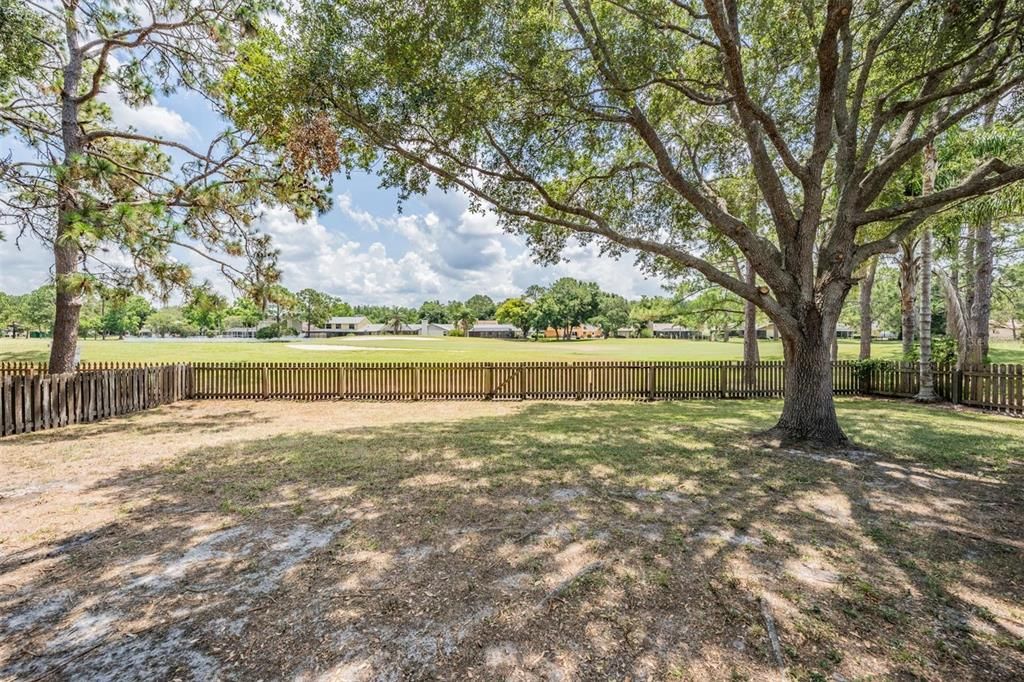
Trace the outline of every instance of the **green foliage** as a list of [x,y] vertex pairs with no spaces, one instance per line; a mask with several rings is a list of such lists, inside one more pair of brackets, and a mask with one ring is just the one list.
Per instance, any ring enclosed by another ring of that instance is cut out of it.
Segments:
[[198,333],[198,329],[187,320],[181,308],[177,307],[167,307],[155,312],[146,319],[145,326],[152,333],[160,337],[171,336],[192,336]]
[[437,300],[431,300],[423,302],[418,311],[418,319],[432,323],[447,323],[449,319],[447,308]]
[[629,323],[630,306],[626,299],[619,295],[602,292],[599,296],[598,310],[596,315],[590,321],[601,328],[604,337],[611,337],[621,328],[626,327]]
[[237,320],[238,326],[251,327],[255,327],[263,318],[263,312],[256,305],[253,301],[248,298],[239,298],[226,312],[227,316]]
[[457,303],[449,306],[449,315],[452,323],[456,328],[455,330],[461,331],[463,335],[468,333],[474,324],[478,319],[473,310],[466,305]]
[[256,339],[266,340],[292,336],[296,336],[298,333],[295,329],[284,323],[273,323],[258,329],[255,335]]
[[855,361],[855,370],[859,379],[863,380],[868,378],[877,370],[881,370],[890,368],[894,366],[894,361],[878,358],[870,358],[862,360]]
[[466,337],[466,332],[462,329],[458,328],[454,328],[448,332],[447,336],[452,337]]
[[[0,192],[4,223],[55,246],[55,283],[74,296],[88,294],[91,278],[115,288],[162,294],[191,285],[190,267],[171,252],[179,246],[213,262],[221,273],[263,305],[263,291],[279,279],[276,250],[254,220],[267,206],[287,205],[301,218],[327,206],[326,184],[310,170],[285,163],[287,131],[254,125],[244,129],[231,124],[198,140],[146,134],[113,115],[117,107],[142,107],[180,90],[195,93],[215,119],[228,120],[234,111],[231,74],[241,57],[258,63],[263,47],[261,23],[275,0],[154,0],[141,9],[130,3],[106,1],[47,4],[0,0],[0,133],[11,143],[12,157],[0,161]],[[118,320],[111,310],[105,329],[134,328],[132,320]],[[64,326],[54,348],[65,345],[72,328]],[[72,319],[79,309],[71,307],[61,319]],[[97,328],[96,318],[86,322],[86,328]]]
[[24,295],[16,297],[14,314],[15,324],[39,332],[49,332],[53,326],[53,316],[56,309],[56,289],[51,285],[46,285]]
[[[1007,325],[1014,323],[1019,327],[1024,323],[1024,262],[1013,264],[1004,268],[995,284],[993,307],[994,318]],[[1018,330],[1018,339],[1022,333]]]
[[[42,33],[44,28],[43,21],[21,0],[0,0],[0,74],[0,100],[15,79],[31,77],[38,67],[44,44],[34,38]],[[0,134],[6,129],[4,122],[0,121]]]
[[524,337],[528,336],[536,318],[533,305],[523,298],[510,298],[503,302],[497,309],[495,313],[495,318],[498,323],[510,324],[521,330]]
[[154,311],[152,305],[144,298],[124,290],[109,290],[103,293],[104,305],[99,321],[98,332],[104,335],[114,335],[121,337],[138,333],[147,319]]
[[731,332],[741,328],[744,316],[744,301],[736,295],[720,287],[708,286],[704,283],[688,279],[678,286],[675,296],[674,303],[678,312],[675,319],[683,325],[699,329],[706,328],[719,340],[727,340]]
[[[956,363],[957,357],[957,350],[956,339],[950,336],[939,335],[931,338],[931,357],[932,363],[941,365],[946,364],[952,365]],[[919,362],[920,358],[920,347],[918,343],[914,343],[909,353],[904,356],[904,360],[910,362]]]
[[373,305],[357,305],[352,308],[352,314],[355,315],[365,316],[370,322],[382,324],[386,324],[393,323],[397,318],[403,323],[413,323],[418,321],[418,309],[399,306]]
[[[671,320],[677,315],[676,305],[670,300],[663,297],[644,297],[631,306],[629,317],[630,324],[642,335],[645,329],[650,332],[649,325],[654,322],[663,322]],[[652,335],[648,334],[644,339]]]
[[477,319],[494,319],[496,308],[495,302],[488,295],[477,294],[466,300],[465,305]]
[[310,288],[306,288],[298,292],[295,296],[300,319],[306,324],[307,328],[323,326],[331,315],[331,310],[334,302],[332,298],[328,295]]
[[0,320],[6,328],[13,331],[24,332],[32,331],[49,333],[52,328],[54,318],[56,293],[54,285],[45,285],[25,294],[18,296],[12,296],[4,295],[0,302]]
[[600,290],[596,283],[577,280],[573,278],[565,277],[559,279],[546,289],[534,305],[535,319],[535,328],[542,330],[551,327],[568,335],[570,329],[590,320],[597,314],[600,304]]
[[352,306],[348,303],[340,299],[332,297],[330,313],[331,316],[352,316],[354,311]]
[[199,330],[200,335],[213,335],[223,329],[228,307],[226,300],[223,296],[213,291],[208,283],[202,286],[193,288],[189,293],[183,312],[186,319]]
[[270,316],[280,323],[283,319],[288,317],[296,311],[298,304],[296,295],[280,284],[276,284],[267,288],[263,294],[267,311]]

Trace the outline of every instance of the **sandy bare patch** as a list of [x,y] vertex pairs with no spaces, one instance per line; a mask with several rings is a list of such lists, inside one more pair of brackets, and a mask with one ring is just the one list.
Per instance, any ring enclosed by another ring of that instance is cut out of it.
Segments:
[[200,445],[210,447],[241,441],[259,440],[296,432],[313,434],[422,421],[447,422],[486,416],[512,415],[519,411],[521,404],[505,402],[424,402],[411,409],[407,405],[348,402],[299,403],[279,401],[184,401],[162,408],[95,423],[0,439],[0,550],[13,551],[36,542],[71,535],[118,518],[143,501],[133,501],[112,505],[106,495],[96,490],[97,482],[122,472],[169,460]]
[[435,337],[412,335],[375,335],[371,338],[361,337],[356,337],[349,340],[353,342],[363,340],[364,338],[368,341],[377,342],[402,341],[425,342],[434,342],[441,341],[442,337]]
[[[902,461],[883,468],[880,457],[766,455],[746,441],[726,440],[679,407],[619,404],[203,402],[182,403],[131,417],[0,440],[0,679],[57,679],[561,680],[1018,679],[1023,673],[1021,548],[1007,539],[1022,537],[1018,477],[1000,471],[976,478],[941,475]],[[774,614],[789,674],[774,665],[761,604]],[[719,444],[696,447],[695,434]]]
[[[288,344],[288,347],[300,350],[325,352],[334,351],[344,352],[357,351],[404,351],[416,352],[430,350],[422,348],[400,348],[364,345],[324,344],[308,344],[304,343],[300,344]],[[466,352],[460,350],[445,351],[448,352],[457,353]]]

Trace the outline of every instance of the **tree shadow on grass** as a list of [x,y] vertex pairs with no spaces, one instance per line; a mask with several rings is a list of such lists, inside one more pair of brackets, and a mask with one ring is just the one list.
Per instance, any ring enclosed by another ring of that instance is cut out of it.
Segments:
[[[1014,469],[974,476],[863,453],[766,450],[745,436],[772,423],[776,402],[655,404],[531,404],[515,416],[295,434],[201,448],[163,464],[120,473],[95,485],[115,505],[131,508],[119,521],[2,557],[0,582],[18,586],[0,594],[0,675],[29,676],[52,671],[68,677],[366,679],[556,677],[567,679],[781,677],[772,662],[761,603],[767,604],[780,630],[788,666],[797,677],[882,675],[890,677],[1007,679],[1024,674],[1024,656],[1019,645],[1021,535],[1020,478]],[[981,465],[986,435],[977,435],[956,463]],[[848,421],[864,407],[843,403]]]
[[195,401],[170,404],[99,421],[78,423],[72,426],[38,431],[0,440],[0,452],[4,448],[20,448],[27,445],[74,443],[86,439],[99,438],[110,435],[122,435],[128,430],[139,436],[150,435],[183,436],[194,437],[198,435],[225,432],[240,427],[259,423],[263,418],[258,412],[244,407],[244,403],[238,402],[238,408],[210,415],[205,413]]

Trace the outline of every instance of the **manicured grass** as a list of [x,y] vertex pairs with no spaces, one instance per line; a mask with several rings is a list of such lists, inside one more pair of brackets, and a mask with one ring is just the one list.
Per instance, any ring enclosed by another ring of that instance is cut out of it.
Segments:
[[164,677],[198,669],[236,679],[509,679],[525,669],[543,679],[782,680],[773,662],[763,613],[773,614],[790,679],[1021,679],[1024,674],[1024,544],[1020,492],[1024,479],[1021,420],[901,402],[846,398],[837,401],[840,420],[859,446],[848,451],[783,450],[749,437],[775,421],[780,401],[701,401],[666,403],[367,403],[184,402],[125,418],[8,438],[0,442],[0,479],[29,492],[19,496],[1,488],[10,534],[2,549],[13,558],[0,603],[16,629],[1,624],[0,673],[31,678],[58,667],[68,678],[117,677],[145,669]]
[[[616,339],[567,342],[536,342],[465,338],[422,339],[418,337],[350,337],[342,339],[295,340],[288,342],[260,342],[144,340],[83,340],[82,360],[93,362],[249,362],[272,361],[307,362],[412,362],[641,360],[654,361],[742,360],[742,343],[736,339],[726,343],[718,342],[651,339]],[[49,339],[0,339],[0,361],[44,361],[48,358]],[[1024,363],[1024,344],[1007,342],[994,345],[992,355],[993,362]],[[901,355],[899,342],[875,342],[872,353],[875,357],[895,359]],[[781,342],[761,341],[760,356],[765,360],[782,359]],[[840,341],[840,358],[855,359],[858,353],[858,341]],[[334,350],[307,350],[311,348],[338,348]]]

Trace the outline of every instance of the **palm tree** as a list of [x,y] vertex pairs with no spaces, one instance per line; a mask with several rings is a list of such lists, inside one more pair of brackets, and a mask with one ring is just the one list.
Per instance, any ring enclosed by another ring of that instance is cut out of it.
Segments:
[[451,311],[453,323],[464,333],[467,334],[476,321],[476,317],[470,308],[464,305],[461,305]]
[[919,238],[909,237],[900,243],[900,252],[898,260],[901,319],[902,352],[904,356],[908,356],[912,350],[915,324],[914,317],[915,297],[920,261],[917,251]]
[[872,292],[879,259],[876,257],[870,261],[865,273],[859,284],[860,341],[859,360],[869,359],[871,355],[872,325],[871,304]]
[[404,321],[399,310],[396,308],[389,312],[386,322],[387,327],[394,335],[399,335],[404,325]]
[[[926,225],[921,238],[921,251],[920,278],[921,282],[920,299],[920,354],[919,358],[920,386],[916,399],[920,401],[933,401],[936,397],[934,390],[934,379],[931,366],[931,296],[932,236],[930,226]],[[922,195],[933,193],[937,171],[937,159],[934,145],[930,143],[924,148],[924,163],[922,181]]]

